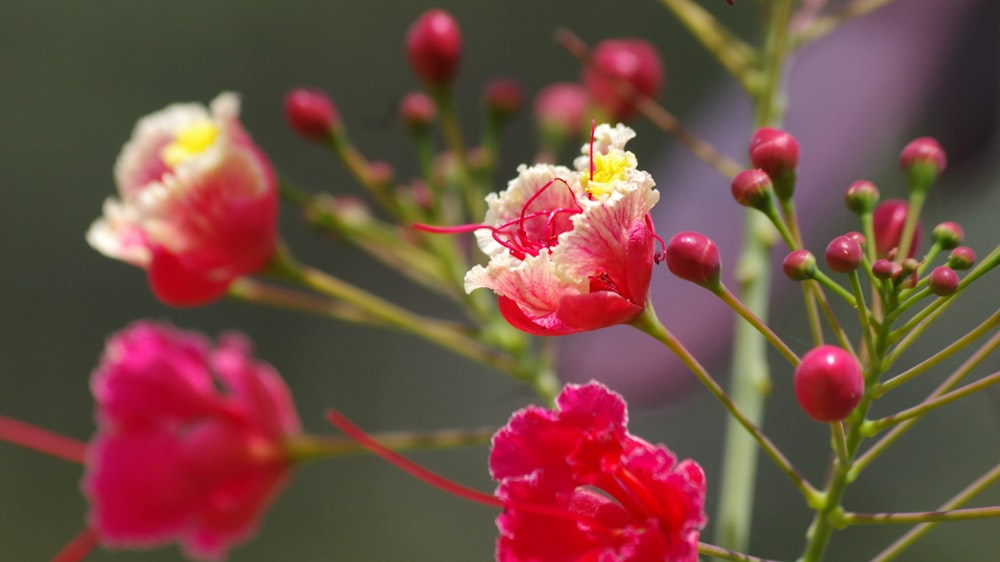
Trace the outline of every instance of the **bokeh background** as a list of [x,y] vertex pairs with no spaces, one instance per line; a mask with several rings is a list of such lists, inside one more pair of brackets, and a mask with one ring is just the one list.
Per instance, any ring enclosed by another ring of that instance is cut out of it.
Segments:
[[[321,412],[335,406],[370,431],[499,425],[532,398],[528,390],[484,368],[405,336],[228,301],[192,311],[166,308],[150,295],[140,271],[97,255],[82,236],[113,189],[111,167],[137,118],[175,101],[208,101],[223,89],[242,93],[246,126],[285,176],[319,191],[360,192],[331,156],[297,139],[285,126],[279,105],[287,88],[302,85],[322,87],[332,94],[358,145],[370,158],[391,161],[402,179],[416,172],[415,158],[394,114],[400,97],[417,86],[402,56],[402,37],[411,21],[433,4],[412,0],[368,4],[317,1],[77,2],[0,0],[0,264],[0,412],[85,440],[94,428],[87,380],[108,334],[139,318],[163,319],[214,335],[235,328],[253,337],[259,355],[279,368],[291,385],[307,430],[329,432]],[[982,256],[1000,239],[995,217],[1000,191],[997,131],[1000,10],[989,0],[900,0],[871,24],[847,26],[868,38],[864,43],[832,36],[805,50],[792,73],[794,85],[789,127],[803,140],[803,166],[818,166],[802,197],[819,201],[806,219],[814,249],[822,247],[833,233],[855,228],[836,201],[849,180],[866,177],[884,181],[883,193],[902,195],[894,155],[908,137],[936,134],[948,149],[953,169],[931,199],[925,224],[958,219]],[[449,0],[435,5],[450,10],[462,25],[466,48],[457,90],[468,137],[478,134],[478,89],[492,76],[516,76],[530,95],[549,82],[577,78],[578,64],[552,40],[554,29],[566,25],[590,43],[606,37],[639,36],[654,42],[667,64],[666,106],[738,158],[749,132],[749,114],[715,64],[658,3],[634,0],[612,3]],[[231,553],[234,561],[490,560],[495,536],[492,510],[442,494],[374,458],[362,457],[306,465],[269,513],[258,537]],[[934,507],[999,460],[998,402],[985,394],[932,417],[860,480],[848,499],[851,508],[917,510]],[[567,358],[597,353],[618,359],[598,373],[576,368],[567,378],[602,377],[634,396],[633,431],[703,463],[710,482],[709,513],[715,508],[710,485],[717,480],[724,411],[682,373],[672,370],[660,353],[621,353],[622,329],[565,342]],[[0,561],[45,561],[83,527],[86,507],[78,490],[80,467],[0,443]],[[700,208],[701,229],[720,239],[733,236],[735,223],[713,211],[731,207],[725,184],[646,123],[638,122],[639,137],[630,147],[661,184],[664,210]],[[349,248],[306,231],[293,208],[284,208],[282,231],[296,252],[315,264],[425,314],[455,315],[454,310]],[[795,493],[765,461],[761,467],[752,554],[782,559],[798,556],[808,515]],[[797,411],[784,366],[778,360],[766,427],[814,481],[821,481],[827,458],[826,430]],[[1000,547],[996,521],[949,524],[922,541],[904,560],[989,559]],[[485,447],[458,451],[414,453],[415,460],[471,486],[490,491]],[[911,357],[913,361],[937,349],[942,341],[998,308],[995,281],[986,280]],[[862,560],[905,530],[877,527],[837,535],[830,560]],[[691,336],[696,351],[725,376],[724,346],[731,326],[717,307],[701,315],[715,323]],[[527,111],[504,135],[502,170],[530,158],[536,147]],[[750,38],[757,24],[758,2],[705,0],[706,7]],[[799,306],[779,299],[771,315],[798,350],[806,347]],[[93,561],[168,561],[181,557],[173,546],[149,552],[94,553]],[[696,289],[668,281],[662,269],[655,278],[659,300],[694,300]],[[911,403],[934,383],[918,382],[899,404]],[[663,237],[694,225],[657,221]],[[865,93],[874,85],[895,87],[889,100]],[[682,326],[690,319],[659,307],[669,324]],[[838,75],[852,69],[869,71],[847,81]],[[847,118],[865,108],[860,127]],[[735,248],[722,248],[731,268]],[[980,500],[1000,504],[995,491]],[[778,281],[779,293],[797,292]],[[996,371],[995,359],[980,372]]]

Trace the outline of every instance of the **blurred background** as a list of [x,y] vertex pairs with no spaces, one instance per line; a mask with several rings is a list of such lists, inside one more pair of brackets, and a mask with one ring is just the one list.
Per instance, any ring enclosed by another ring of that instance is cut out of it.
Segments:
[[[320,86],[332,95],[357,145],[370,158],[391,161],[402,180],[417,172],[415,156],[395,117],[399,98],[417,85],[403,57],[402,38],[410,23],[428,7],[448,8],[462,26],[466,50],[456,98],[470,139],[479,134],[479,90],[488,79],[507,75],[521,80],[529,96],[551,81],[577,79],[579,64],[553,41],[553,30],[567,26],[591,44],[603,38],[637,36],[655,43],[668,67],[664,104],[719,147],[741,160],[750,127],[749,109],[717,66],[658,3],[630,1],[605,5],[517,0],[363,3],[257,0],[168,3],[0,1],[0,240],[0,353],[0,412],[84,440],[94,431],[88,379],[109,334],[140,318],[162,319],[212,335],[238,328],[255,340],[258,356],[274,365],[290,384],[307,430],[327,433],[322,411],[335,406],[369,431],[503,425],[511,412],[533,400],[529,390],[489,370],[403,335],[225,301],[193,311],[167,308],[151,297],[140,270],[104,258],[86,245],[83,235],[114,188],[110,168],[138,118],[178,100],[207,102],[222,90],[242,93],[244,123],[284,176],[315,190],[361,194],[333,157],[295,137],[285,126],[280,103],[289,87]],[[793,69],[789,127],[803,145],[803,211],[813,249],[855,225],[837,201],[851,179],[878,180],[884,195],[904,195],[894,157],[907,139],[935,134],[949,152],[950,170],[930,201],[924,226],[955,219],[966,228],[967,243],[984,256],[1000,239],[995,216],[1000,200],[1000,148],[997,137],[1000,8],[988,0],[901,0],[868,22],[859,22],[806,48]],[[491,560],[495,535],[494,510],[444,495],[375,458],[361,457],[305,465],[269,512],[257,538],[232,552],[233,561]],[[636,399],[631,414],[633,432],[701,462],[709,477],[708,514],[714,514],[713,484],[718,478],[724,411],[654,346],[623,353],[638,334],[621,328],[563,342],[567,379],[601,378]],[[932,416],[858,481],[846,504],[857,511],[932,509],[997,462],[1000,443],[997,400],[983,394]],[[85,504],[78,490],[80,467],[0,443],[0,561],[45,561],[84,526]],[[664,239],[685,228],[698,228],[719,239],[729,270],[735,258],[739,211],[728,197],[728,184],[643,121],[631,149],[655,176],[663,195],[656,226]],[[303,259],[422,313],[454,316],[456,311],[349,248],[307,232],[294,209],[285,206],[281,233]],[[725,379],[729,314],[659,269],[653,280],[660,314]],[[760,471],[752,555],[781,559],[798,556],[809,514],[792,489],[765,460]],[[826,428],[807,420],[794,403],[786,367],[778,360],[766,428],[814,483],[822,480],[828,452]],[[987,559],[1000,548],[996,521],[947,524],[919,543],[904,560]],[[912,364],[996,309],[1000,295],[988,279],[906,358]],[[412,454],[417,461],[470,486],[491,491],[485,448]],[[844,532],[834,538],[830,560],[865,560],[906,529],[883,527]],[[502,171],[530,159],[536,148],[528,110],[504,134]],[[757,26],[758,2],[705,0],[706,7],[751,39]],[[800,307],[791,299],[774,304],[773,321],[798,351],[807,348]],[[167,561],[181,558],[172,546],[149,552],[94,553],[93,561]],[[899,397],[897,406],[912,404],[947,373],[943,368]],[[685,303],[698,319],[670,312],[672,302]],[[993,358],[977,372],[994,372],[1000,363]],[[779,292],[797,294],[797,289],[779,279]],[[976,504],[1000,503],[995,490]]]

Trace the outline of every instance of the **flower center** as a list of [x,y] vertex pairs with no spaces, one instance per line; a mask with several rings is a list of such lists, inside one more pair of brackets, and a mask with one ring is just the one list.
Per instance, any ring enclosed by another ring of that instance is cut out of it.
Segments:
[[614,182],[626,181],[628,170],[635,167],[636,163],[634,157],[630,158],[631,153],[626,153],[593,154],[591,172],[589,176],[585,174],[581,176],[581,184],[591,198],[598,198],[611,194]]
[[218,128],[209,120],[201,120],[188,125],[177,132],[173,142],[164,147],[161,152],[162,161],[172,168],[192,157],[203,152],[213,144],[218,136],[219,132]]
[[[583,211],[576,201],[576,197],[568,183],[559,177],[546,183],[527,200],[517,218],[491,228],[494,240],[508,249],[513,257],[524,260],[528,255],[537,256],[543,249],[551,251],[558,243],[558,238],[561,233],[572,230],[573,226],[570,217]],[[541,196],[557,183],[566,189],[573,203],[573,207],[535,208]]]

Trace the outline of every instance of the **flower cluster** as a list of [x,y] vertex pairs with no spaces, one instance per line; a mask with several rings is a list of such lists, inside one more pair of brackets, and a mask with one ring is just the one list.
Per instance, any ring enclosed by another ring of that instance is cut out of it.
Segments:
[[486,266],[475,266],[465,277],[466,291],[487,287],[498,294],[501,313],[514,326],[529,333],[541,335],[563,335],[628,322],[644,309],[656,252],[656,238],[648,213],[660,197],[650,174],[637,168],[636,157],[623,147],[636,134],[626,126],[597,125],[591,143],[582,148],[583,155],[575,160],[575,169],[545,164],[522,166],[505,191],[487,196],[488,211],[483,226],[476,233],[479,246],[491,259]]

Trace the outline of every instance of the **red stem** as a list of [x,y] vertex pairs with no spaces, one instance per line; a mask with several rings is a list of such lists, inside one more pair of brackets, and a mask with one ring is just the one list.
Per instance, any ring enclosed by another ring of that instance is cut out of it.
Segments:
[[80,464],[84,464],[86,459],[87,444],[82,442],[21,421],[0,415],[0,441],[5,441],[44,453],[59,458]]
[[97,534],[90,528],[86,528],[71,540],[50,562],[81,562],[86,559],[89,555],[97,546]]

